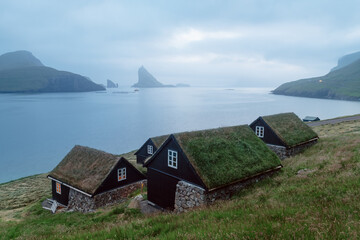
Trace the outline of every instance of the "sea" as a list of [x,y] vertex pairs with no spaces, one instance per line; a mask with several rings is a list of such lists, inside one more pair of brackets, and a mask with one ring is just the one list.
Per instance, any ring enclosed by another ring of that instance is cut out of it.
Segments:
[[2,183],[27,176],[51,171],[75,145],[82,145],[98,149],[115,154],[125,153],[137,149],[150,137],[179,132],[198,130],[245,124],[249,124],[260,116],[288,112],[293,112],[301,118],[308,116],[316,116],[322,119],[332,118],[360,113],[360,102],[293,97],[276,95],[271,94],[269,88],[208,88],[192,87],[190,88],[161,88],[133,90],[129,88],[109,89],[105,92],[71,93],[13,94],[0,94],[0,183]]

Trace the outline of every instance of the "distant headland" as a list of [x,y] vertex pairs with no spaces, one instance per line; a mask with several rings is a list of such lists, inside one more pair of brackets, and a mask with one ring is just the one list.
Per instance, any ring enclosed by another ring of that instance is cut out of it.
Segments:
[[338,61],[338,65],[332,69],[329,73],[323,76],[304,79],[299,80],[282,84],[282,85],[272,91],[274,94],[291,96],[318,98],[332,99],[347,100],[360,101],[360,52],[356,52],[342,57]]
[[30,52],[26,51],[17,51],[6,53],[0,56],[0,93],[34,93],[57,92],[80,92],[101,91],[106,89],[104,87],[93,82],[89,78],[69,72],[57,70],[46,66]]
[[154,76],[147,71],[144,66],[141,66],[138,71],[138,82],[132,85],[132,87],[139,88],[153,88],[172,87],[190,87],[190,85],[186,84],[180,83],[176,85],[167,85],[163,84],[157,80]]

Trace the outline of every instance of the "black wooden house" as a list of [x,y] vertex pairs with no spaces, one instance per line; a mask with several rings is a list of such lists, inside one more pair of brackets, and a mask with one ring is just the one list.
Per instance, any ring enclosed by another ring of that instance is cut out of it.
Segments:
[[143,164],[146,159],[154,154],[161,145],[169,136],[170,135],[162,135],[164,136],[153,137],[148,139],[134,154],[135,156],[136,154],[136,162],[139,164]]
[[[205,204],[213,198],[209,196],[220,195],[220,191],[229,186],[233,186],[266,173],[278,170],[281,166],[279,158],[260,140],[256,136],[247,125],[214,129],[200,131],[171,134],[151,158],[147,159],[144,165],[147,169],[148,187],[148,200],[150,204],[157,205],[165,209],[181,209]],[[188,197],[192,199],[186,206],[181,206],[182,196],[187,193],[179,190],[180,182],[187,184],[192,188],[200,190],[199,195]]]
[[57,166],[49,173],[48,178],[52,180],[52,198],[58,203],[71,209],[83,211],[89,211],[127,197],[128,192],[140,185],[145,180],[145,176],[123,157],[118,156],[94,149],[76,145]]
[[294,113],[282,113],[278,114],[266,116],[261,116],[251,123],[250,126],[257,136],[267,144],[274,151],[278,154],[281,159],[288,157],[302,151],[305,148],[317,142],[319,136]]

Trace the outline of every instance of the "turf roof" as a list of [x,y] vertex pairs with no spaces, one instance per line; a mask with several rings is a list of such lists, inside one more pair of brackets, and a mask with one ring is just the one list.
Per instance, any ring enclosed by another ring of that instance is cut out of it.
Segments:
[[167,135],[160,136],[156,137],[152,137],[151,139],[158,149],[162,144],[163,143],[164,143],[169,136],[169,134]]
[[254,133],[247,125],[238,126],[183,133],[174,134],[174,136],[198,174],[208,189],[216,188],[250,177],[274,168],[281,166],[280,160]]
[[105,179],[108,175],[117,162],[119,161],[121,157],[117,156],[98,150],[87,147],[76,145],[54,169],[49,175],[59,180],[83,191],[90,194],[94,194],[97,189]]
[[271,115],[262,117],[263,119],[281,139],[288,147],[292,147],[301,144],[318,137],[318,135],[307,125],[293,113],[280,113],[282,114]]

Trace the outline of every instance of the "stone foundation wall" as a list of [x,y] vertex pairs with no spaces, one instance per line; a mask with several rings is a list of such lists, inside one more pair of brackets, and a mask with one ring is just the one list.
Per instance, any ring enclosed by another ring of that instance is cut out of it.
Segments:
[[244,181],[221,188],[213,190],[208,192],[204,189],[200,187],[184,181],[179,181],[176,188],[175,197],[174,212],[186,212],[190,209],[194,207],[201,206],[214,203],[217,200],[225,200],[229,199],[234,194],[252,183],[257,182],[264,178],[271,176],[277,170],[275,170]]
[[206,202],[206,193],[205,189],[184,181],[179,181],[176,187],[175,198],[174,211],[177,212],[185,212],[189,209],[198,206],[204,205]]
[[274,145],[268,144],[267,145],[272,151],[276,153],[281,160],[282,160],[291,156],[293,156],[303,151],[307,148],[308,148],[317,143],[317,140],[315,140],[308,143],[300,145],[297,146],[289,149],[286,149],[286,147]]
[[268,144],[267,145],[270,149],[271,150],[282,160],[288,157],[289,157],[288,154],[286,147],[274,145]]
[[136,190],[140,188],[143,183],[145,188],[148,180],[143,180],[126,186],[115,189],[96,195],[92,198],[85,195],[75,190],[70,189],[69,197],[69,201],[68,205],[67,210],[71,211],[89,212],[93,211],[98,208],[103,206],[110,205],[121,202],[126,200],[129,195]]

